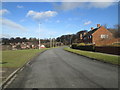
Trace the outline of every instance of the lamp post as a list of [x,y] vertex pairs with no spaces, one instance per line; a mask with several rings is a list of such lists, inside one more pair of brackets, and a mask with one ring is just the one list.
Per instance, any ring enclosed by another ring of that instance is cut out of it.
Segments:
[[[39,36],[39,49],[41,49],[40,44],[41,46],[40,38]],[[42,23],[39,23],[39,32],[40,30],[40,24]]]
[[72,39],[73,35],[71,35],[70,38],[70,48],[72,45]]
[[39,40],[39,49],[41,49],[40,44],[40,37]]
[[50,49],[53,45],[52,42],[53,38],[52,40],[52,35],[50,35]]
[[53,48],[54,46],[55,43],[54,42],[54,37],[53,40]]

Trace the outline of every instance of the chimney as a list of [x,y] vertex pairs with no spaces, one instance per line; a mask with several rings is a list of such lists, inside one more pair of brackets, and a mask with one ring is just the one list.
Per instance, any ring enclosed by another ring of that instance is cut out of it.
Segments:
[[97,28],[101,27],[100,26],[100,24],[97,24]]
[[95,28],[91,27],[91,31],[92,30]]

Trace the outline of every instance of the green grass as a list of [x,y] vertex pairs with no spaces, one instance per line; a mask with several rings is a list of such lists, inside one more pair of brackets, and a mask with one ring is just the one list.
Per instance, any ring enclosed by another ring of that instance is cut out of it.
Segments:
[[13,50],[6,51],[2,51],[2,64],[3,62],[2,67],[9,67],[7,68],[12,67],[17,67],[15,68],[19,67],[23,66],[23,65],[35,56],[39,53],[47,49],[40,49],[42,50],[35,49],[32,49],[28,50],[19,50],[11,51]]
[[118,58],[120,58],[120,56],[107,54],[94,52],[86,51],[78,50],[69,48],[65,48],[63,49],[74,53],[75,53],[85,56],[99,60],[106,62],[108,62],[114,64],[119,64],[120,66],[120,62],[118,62]]

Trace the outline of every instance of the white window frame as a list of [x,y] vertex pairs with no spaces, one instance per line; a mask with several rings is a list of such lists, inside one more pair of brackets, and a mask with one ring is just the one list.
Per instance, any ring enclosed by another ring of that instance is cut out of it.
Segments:
[[101,39],[108,38],[108,35],[103,34],[102,33],[100,37],[103,38]]

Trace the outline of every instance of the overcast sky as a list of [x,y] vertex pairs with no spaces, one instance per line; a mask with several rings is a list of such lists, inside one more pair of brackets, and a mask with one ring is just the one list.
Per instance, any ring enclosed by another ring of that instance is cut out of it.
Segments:
[[[0,9],[0,21],[2,21],[2,25],[1,23],[2,29],[2,36],[7,37],[25,37],[30,38],[28,37],[45,38],[56,37],[60,36],[64,34],[68,34],[75,33],[82,30],[90,30],[91,27],[96,27],[96,24],[100,24],[102,25],[107,24],[107,27],[114,27],[112,26],[118,23],[118,3],[114,2],[70,2],[8,2],[4,2],[3,1],[2,6]],[[39,28],[39,22],[40,24],[40,31]]]

